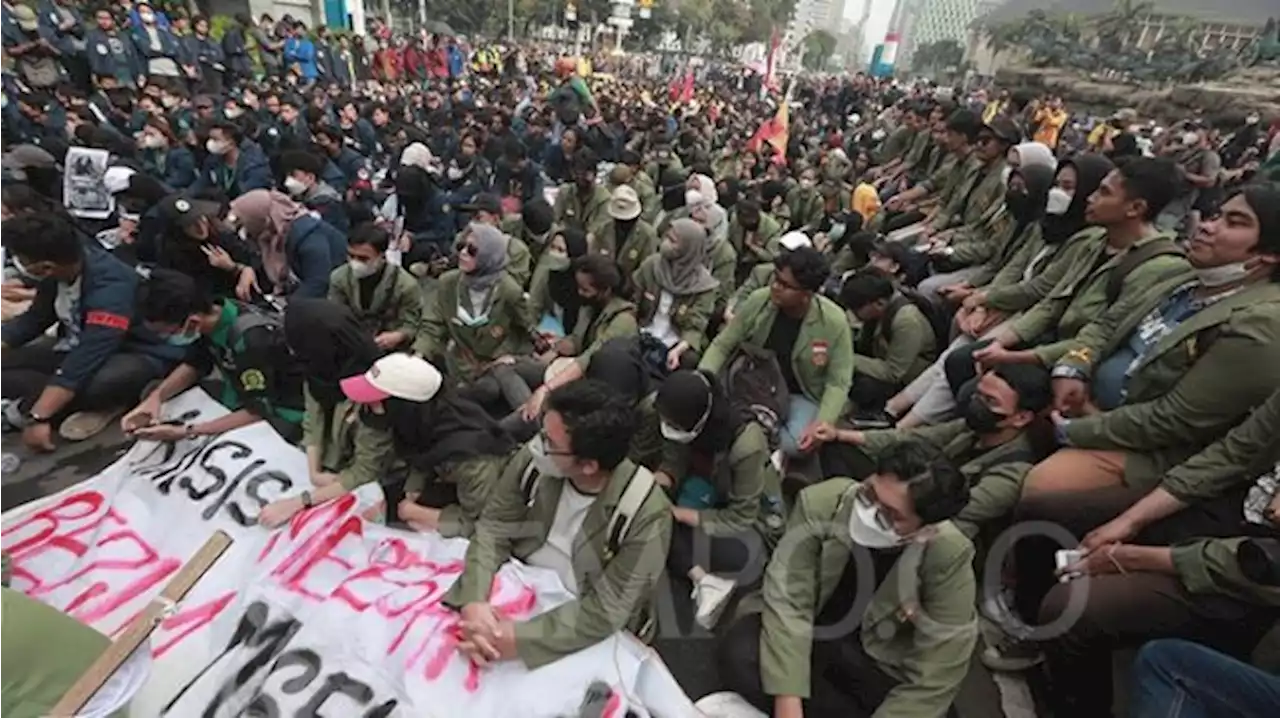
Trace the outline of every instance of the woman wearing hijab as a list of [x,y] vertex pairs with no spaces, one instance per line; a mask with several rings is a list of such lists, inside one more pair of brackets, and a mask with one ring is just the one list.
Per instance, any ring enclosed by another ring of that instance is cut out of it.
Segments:
[[555,233],[547,249],[540,258],[530,284],[529,299],[531,315],[539,321],[538,329],[540,333],[557,337],[565,337],[576,325],[581,304],[572,267],[575,260],[588,252],[587,234],[579,227],[574,226],[565,228]]
[[[765,547],[775,544],[784,523],[780,476],[771,459],[772,452],[766,430],[750,411],[735,408],[714,377],[702,371],[683,370],[672,373],[658,390],[655,404],[665,448],[654,478],[675,493],[674,526],[668,564],[674,575],[687,576],[692,583],[697,622],[709,631],[714,628],[736,585],[754,583],[768,553]],[[694,557],[700,554],[705,558],[700,562]]]
[[989,283],[966,296],[956,319],[961,333],[930,367],[887,403],[886,409],[891,417],[900,417],[898,428],[909,428],[923,424],[933,424],[954,417],[956,403],[945,378],[946,359],[954,352],[967,346],[971,352],[976,340],[990,338],[1007,326],[1019,312],[1029,309],[1046,296],[1074,262],[1076,254],[1098,238],[1086,230],[1085,209],[1088,197],[1095,191],[1112,167],[1111,162],[1101,155],[1089,154],[1061,163],[1046,197],[1044,212],[1039,220],[1040,237],[1014,253]]
[[642,347],[655,375],[661,377],[683,365],[690,367],[696,366],[698,353],[704,348],[708,323],[715,309],[719,283],[707,268],[708,237],[705,228],[692,219],[675,219],[662,240],[659,253],[646,259],[637,270],[635,279]]
[[522,405],[532,393],[528,383],[540,384],[542,368],[537,362],[523,357],[532,349],[545,350],[545,341],[535,333],[528,302],[522,289],[506,270],[509,238],[499,229],[486,224],[472,223],[463,235],[458,255],[458,268],[444,273],[425,311],[423,326],[414,345],[414,353],[445,367],[450,382],[457,387],[465,386],[464,395],[488,408],[505,399],[504,414]]
[[728,215],[724,208],[717,204],[714,185],[705,175],[694,175],[689,182],[701,178],[700,186],[711,191],[711,195],[704,194],[704,189],[691,189],[686,191],[686,204],[690,218],[702,225],[708,233],[708,268],[720,284],[717,293],[717,307],[722,309],[732,294],[737,266],[737,252],[728,240],[729,226]]
[[390,433],[393,454],[408,461],[409,471],[402,499],[390,494],[387,502],[397,505],[397,516],[418,532],[437,531],[444,537],[470,537],[492,487],[497,483],[514,442],[481,407],[457,395],[445,382],[439,370],[423,358],[401,353],[383,356],[367,372],[342,379],[340,385],[345,398],[366,412],[365,420]]
[[391,438],[385,428],[385,409],[378,407],[362,407],[347,400],[341,388],[341,380],[367,372],[381,352],[353,313],[345,306],[324,299],[297,298],[290,301],[285,311],[284,331],[286,340],[293,353],[303,363],[305,407],[302,444],[306,452],[310,481],[315,490],[302,492],[300,496],[279,499],[263,507],[258,522],[269,528],[283,524],[300,511],[343,495],[364,484],[379,480],[385,473],[391,458]]
[[344,234],[319,218],[281,192],[262,189],[250,191],[231,201],[231,212],[243,238],[258,249],[266,275],[258,278],[259,287],[266,293],[295,297],[322,298],[327,296],[330,272],[346,261],[347,240]]
[[1046,167],[1051,171],[1056,168],[1057,160],[1050,148],[1041,143],[1032,141],[1021,143],[1009,149],[1006,156],[1007,164],[1011,171],[1032,166]]

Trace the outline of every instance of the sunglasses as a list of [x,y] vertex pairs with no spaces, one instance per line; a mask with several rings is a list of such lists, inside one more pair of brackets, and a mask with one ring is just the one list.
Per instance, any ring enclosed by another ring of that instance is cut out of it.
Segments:
[[457,249],[460,254],[464,254],[471,257],[477,256],[478,250],[474,244],[464,242],[458,245]]

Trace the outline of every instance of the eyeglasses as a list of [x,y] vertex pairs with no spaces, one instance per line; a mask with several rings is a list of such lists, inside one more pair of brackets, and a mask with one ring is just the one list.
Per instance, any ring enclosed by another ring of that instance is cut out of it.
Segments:
[[877,526],[883,530],[890,531],[894,530],[893,521],[884,508],[877,500],[872,489],[866,482],[859,486],[855,494],[855,501],[864,508],[871,509],[875,509],[874,515]]
[[573,456],[572,451],[553,450],[551,442],[546,431],[545,427],[539,427],[539,439],[541,443],[542,452],[547,456]]

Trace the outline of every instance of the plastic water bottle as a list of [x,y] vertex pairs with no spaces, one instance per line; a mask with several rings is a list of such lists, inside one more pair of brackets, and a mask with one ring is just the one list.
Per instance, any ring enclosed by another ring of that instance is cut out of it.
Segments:
[[5,452],[0,460],[0,471],[5,474],[16,472],[20,467],[22,462],[19,456],[13,453]]

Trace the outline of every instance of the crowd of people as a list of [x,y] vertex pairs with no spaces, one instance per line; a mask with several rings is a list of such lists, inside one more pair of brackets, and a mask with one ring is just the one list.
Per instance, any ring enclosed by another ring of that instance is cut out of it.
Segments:
[[[33,7],[5,2],[3,421],[30,452],[90,438],[116,421],[134,439],[175,443],[265,421],[306,452],[312,488],[265,505],[258,522],[269,529],[369,482],[381,485],[398,526],[470,539],[465,570],[444,601],[462,614],[460,651],[480,666],[511,660],[534,669],[625,630],[652,639],[660,586],[684,587],[694,623],[716,633],[721,684],[771,716],[948,716],[975,651],[992,671],[1044,673],[1043,706],[1055,717],[1113,715],[1112,653],[1141,646],[1128,716],[1225,715],[1270,716],[1280,683],[1246,666],[1280,646],[1280,184],[1280,117],[1267,126],[1256,112],[1145,120],[1128,108],[1098,122],[1070,114],[1059,97],[872,79],[795,77],[773,90],[752,73],[718,66],[658,79],[621,72],[584,77],[577,59],[519,46],[474,48],[448,36],[395,37],[380,23],[365,41],[286,21],[238,19],[214,42],[207,19],[122,1],[93,11],[49,0]],[[487,602],[495,571],[510,558],[555,571],[576,601],[516,624]],[[113,206],[106,218],[77,216],[64,199],[64,158],[82,147],[109,156],[99,179]],[[164,401],[214,379],[227,415],[186,425],[165,420]],[[981,639],[979,615],[1004,637]]]

